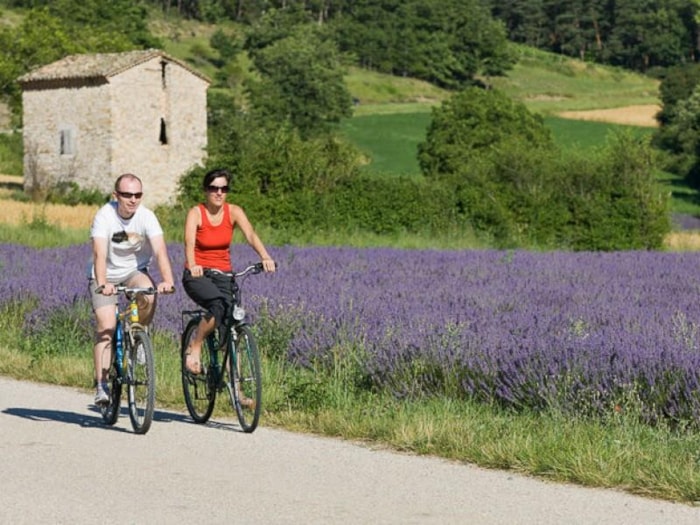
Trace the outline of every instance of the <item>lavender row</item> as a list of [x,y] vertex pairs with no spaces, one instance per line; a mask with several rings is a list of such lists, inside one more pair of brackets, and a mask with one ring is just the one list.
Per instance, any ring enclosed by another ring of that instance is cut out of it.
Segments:
[[[700,362],[698,323],[700,319],[698,257],[691,253],[547,253],[488,251],[407,251],[388,249],[308,248],[279,247],[271,250],[281,266],[278,274],[257,276],[245,282],[247,308],[255,317],[258,306],[265,303],[272,318],[301,327],[286,349],[290,361],[306,366],[319,366],[341,351],[362,355],[362,371],[377,387],[390,389],[397,395],[449,393],[519,407],[541,408],[554,405],[572,410],[599,413],[626,399],[638,399],[648,417],[700,418],[699,374]],[[0,302],[15,298],[37,298],[37,308],[27,317],[27,329],[37,329],[50,312],[87,298],[85,268],[90,255],[88,246],[40,250],[14,245],[0,245]],[[195,307],[179,288],[175,295],[160,298],[157,326],[177,336],[181,330],[180,311]],[[255,260],[248,247],[234,246],[233,258],[240,266]],[[169,246],[176,274],[181,271],[184,256],[180,245]]]

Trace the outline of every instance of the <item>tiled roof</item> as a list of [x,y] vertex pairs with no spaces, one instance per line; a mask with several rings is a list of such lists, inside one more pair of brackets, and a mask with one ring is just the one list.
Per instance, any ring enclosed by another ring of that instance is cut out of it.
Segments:
[[208,78],[185,63],[168,55],[164,51],[156,49],[150,49],[115,53],[91,54],[80,54],[67,56],[62,59],[39,68],[24,75],[18,79],[20,83],[27,83],[39,81],[108,78],[113,76],[156,57],[162,57],[181,66],[206,81],[211,82]]

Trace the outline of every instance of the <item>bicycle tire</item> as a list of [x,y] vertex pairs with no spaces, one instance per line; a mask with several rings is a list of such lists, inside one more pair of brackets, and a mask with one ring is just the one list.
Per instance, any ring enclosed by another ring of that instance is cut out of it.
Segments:
[[109,392],[109,403],[105,406],[100,407],[100,411],[104,422],[110,426],[114,425],[118,419],[120,410],[122,388],[122,384],[117,370],[116,361],[116,352],[114,348],[114,339],[113,337],[111,353],[112,351],[112,362],[108,374],[108,379],[110,387]]
[[132,331],[133,344],[127,344],[127,381],[129,413],[134,432],[138,434],[145,434],[150,428],[154,414],[156,386],[155,368],[152,343],[149,334],[142,330]]
[[199,323],[199,318],[193,318],[187,325],[182,337],[181,348],[181,374],[184,398],[188,411],[194,422],[199,424],[206,423],[210,418],[214,408],[216,397],[216,389],[213,378],[216,373],[210,362],[210,354],[207,347],[208,341],[203,344],[200,360],[203,373],[195,375],[186,369],[186,353],[191,341],[195,336]]
[[257,428],[261,411],[262,397],[262,386],[260,356],[258,352],[256,340],[249,326],[241,325],[236,328],[235,356],[228,367],[229,381],[228,387],[231,403],[237,414],[240,425],[244,432],[251,433]]

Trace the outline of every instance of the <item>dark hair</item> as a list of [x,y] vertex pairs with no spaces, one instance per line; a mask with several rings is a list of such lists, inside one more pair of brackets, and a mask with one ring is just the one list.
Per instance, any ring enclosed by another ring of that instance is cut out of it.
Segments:
[[207,189],[214,179],[221,177],[225,177],[227,184],[229,184],[231,180],[231,175],[229,171],[225,169],[215,169],[206,173],[204,177],[202,185],[203,189]]

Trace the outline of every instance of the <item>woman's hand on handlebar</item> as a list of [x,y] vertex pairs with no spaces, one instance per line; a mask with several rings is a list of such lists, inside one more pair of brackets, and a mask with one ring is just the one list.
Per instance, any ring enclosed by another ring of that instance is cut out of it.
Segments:
[[157,288],[157,292],[160,294],[169,294],[174,293],[175,289],[174,285],[172,283],[166,282],[162,282],[158,284]]
[[275,271],[277,266],[273,259],[267,258],[266,259],[262,259],[263,270],[266,272],[273,272]]

